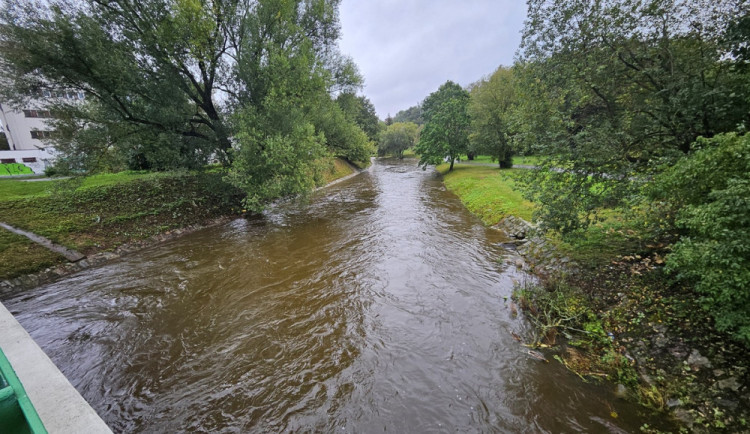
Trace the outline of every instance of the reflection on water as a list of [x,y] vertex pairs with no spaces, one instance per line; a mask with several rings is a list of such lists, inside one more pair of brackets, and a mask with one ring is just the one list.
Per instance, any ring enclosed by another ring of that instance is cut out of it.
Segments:
[[523,321],[511,317],[505,299],[511,294],[513,281],[525,278],[507,264],[499,234],[482,226],[434,176],[407,162],[381,161],[364,174],[321,192],[309,202],[284,204],[261,216],[202,231],[4,301],[13,313],[111,427],[118,432],[275,432],[280,431],[405,432],[636,432],[641,424],[655,422],[610,394],[608,388],[581,383],[556,363],[544,364],[527,356],[509,332],[523,330]]

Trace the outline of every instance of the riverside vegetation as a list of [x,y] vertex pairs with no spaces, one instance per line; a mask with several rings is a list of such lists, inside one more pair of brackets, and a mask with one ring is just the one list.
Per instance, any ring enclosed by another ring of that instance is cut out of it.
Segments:
[[[527,0],[527,19],[516,61],[463,88],[449,80],[418,105],[395,115],[395,121],[424,123],[415,149],[421,165],[444,162],[445,181],[487,224],[495,225],[505,214],[532,215],[534,247],[520,248],[543,276],[541,287],[518,288],[517,303],[539,327],[538,335],[527,339],[534,346],[560,346],[559,361],[583,377],[609,377],[642,403],[655,408],[668,409],[694,431],[748,431],[750,376],[746,355],[750,346],[750,140],[749,62],[750,11],[746,2],[720,0],[712,3],[626,0],[599,1]],[[510,166],[513,154],[534,155],[532,170],[491,175],[490,169],[453,163],[485,154],[501,168]]]
[[[57,243],[81,252],[86,255],[110,251],[124,244],[140,242],[154,236],[178,229],[207,224],[221,217],[242,215],[245,211],[243,207],[244,192],[225,181],[226,171],[215,169],[199,172],[125,172],[64,180],[28,181],[13,179],[0,179],[0,220],[15,227],[41,235]],[[65,258],[23,237],[0,228],[0,280],[13,278],[65,263]],[[348,163],[338,158],[330,161],[321,183],[327,183],[353,173],[355,169]]]
[[[363,80],[352,60],[337,49],[340,32],[338,0],[237,0],[206,2],[159,0],[142,1],[135,9],[129,0],[35,3],[24,0],[8,0],[0,12],[0,59],[7,78],[0,87],[3,102],[20,107],[41,99],[55,116],[46,120],[50,133],[46,141],[55,148],[59,156],[47,174],[90,176],[89,180],[31,184],[0,184],[13,193],[0,196],[4,206],[0,220],[43,235],[59,243],[88,253],[223,215],[247,211],[256,213],[278,198],[305,194],[352,169],[335,157],[367,165],[382,126],[369,99],[358,94]],[[41,250],[21,238],[1,232],[3,278],[18,275],[59,263],[61,259]],[[41,192],[42,184],[52,185],[56,193]],[[91,185],[104,179],[113,180],[109,185]],[[218,165],[215,171],[205,171],[209,163]],[[73,94],[85,97],[72,99],[60,97]]]
[[[568,238],[554,233],[536,233],[530,228],[520,242],[541,245],[552,255],[538,256],[539,248],[523,249],[534,272],[541,277],[539,284],[522,284],[515,289],[513,310],[520,309],[535,326],[535,332],[522,338],[525,344],[543,351],[586,381],[609,380],[618,393],[657,411],[669,412],[681,421],[687,429],[698,431],[747,430],[750,408],[747,397],[742,391],[744,378],[750,367],[746,358],[746,348],[727,334],[716,329],[710,315],[685,284],[671,279],[664,266],[665,246],[654,240],[639,216],[610,209],[601,211],[608,217]],[[524,199],[523,189],[529,172],[517,169],[505,170],[478,165],[458,164],[450,172],[448,163],[437,167],[448,189],[456,193],[468,209],[488,225],[504,228],[503,221],[511,216],[528,220],[533,213],[535,204]],[[651,428],[644,425],[643,432],[650,432]],[[565,266],[559,267],[561,257]]]
[[[549,275],[544,288],[519,289],[518,302],[540,325],[540,335],[531,342],[547,346],[570,334],[559,360],[583,376],[610,376],[650,406],[671,408],[691,429],[747,431],[750,388],[750,371],[745,360],[750,342],[750,248],[750,100],[750,13],[744,1],[678,2],[667,0],[527,0],[527,17],[516,61],[464,88],[449,80],[417,105],[380,124],[368,99],[357,94],[363,81],[353,61],[338,51],[340,0],[234,0],[209,2],[149,0],[137,9],[127,0],[33,3],[23,0],[7,0],[0,14],[0,57],[8,79],[0,87],[3,100],[19,104],[32,95],[80,92],[87,97],[78,103],[52,98],[51,141],[62,154],[55,169],[62,173],[99,173],[139,170],[157,172],[198,170],[217,160],[225,174],[194,181],[197,189],[214,178],[233,207],[258,211],[275,198],[304,193],[323,182],[331,157],[366,162],[379,142],[382,151],[404,156],[403,147],[413,142],[422,167],[448,160],[446,180],[489,225],[506,213],[531,214],[538,231],[540,260],[555,252],[575,262],[577,273]],[[79,189],[56,196],[9,200],[7,220],[79,249],[107,248],[107,233],[136,234],[132,221],[151,222],[164,229],[193,213],[206,217],[222,208],[203,194],[183,197],[168,175],[147,181],[175,192],[157,201],[159,192],[137,181],[123,185]],[[487,155],[501,167],[509,167],[514,154],[534,155],[536,170],[504,173],[499,181],[488,172],[474,180],[456,159]],[[95,203],[115,196],[137,204],[139,184],[148,191],[145,208],[127,209],[114,202],[111,215]],[[34,249],[6,233],[1,245]],[[36,227],[24,220],[23,208],[46,224]],[[595,361],[580,354],[604,354]],[[73,202],[93,210],[70,209]],[[40,263],[58,260],[40,254]]]

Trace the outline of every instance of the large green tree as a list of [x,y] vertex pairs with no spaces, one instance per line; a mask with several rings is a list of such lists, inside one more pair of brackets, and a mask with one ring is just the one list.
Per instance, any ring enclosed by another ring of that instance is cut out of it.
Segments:
[[514,109],[516,105],[516,86],[512,70],[501,66],[491,75],[474,84],[470,92],[470,101],[468,107],[468,111],[471,118],[470,152],[478,154],[489,155],[498,161],[500,168],[508,168],[512,166],[513,148],[511,142]]
[[428,164],[438,164],[447,158],[450,163],[449,171],[453,169],[455,160],[460,155],[467,152],[469,141],[469,134],[470,120],[467,110],[469,99],[469,93],[459,85],[451,81],[446,81],[439,89],[428,96],[422,103],[423,117],[426,122],[415,150],[420,157],[419,165],[425,169]]
[[[4,97],[43,96],[73,89],[84,92],[90,105],[97,107],[77,111],[74,117],[106,128],[117,124],[118,128],[110,128],[109,140],[160,136],[160,146],[169,146],[184,153],[197,148],[203,154],[217,152],[223,157],[231,146],[225,118],[217,98],[221,88],[227,86],[230,79],[229,66],[237,54],[242,18],[249,5],[243,0],[220,0],[204,2],[189,0],[152,0],[140,2],[129,0],[102,0],[33,2],[25,0],[8,0],[0,16],[0,56],[3,60],[3,69],[12,89],[6,89]],[[59,99],[57,110],[76,110],[80,107]],[[132,139],[130,146],[138,146]]]
[[229,179],[248,193],[247,207],[256,210],[275,197],[304,193],[320,181],[326,157],[337,155],[356,162],[366,160],[372,152],[372,146],[367,136],[347,115],[331,96],[334,92],[351,92],[359,83],[360,79],[351,61],[336,54],[336,42],[339,36],[337,1],[303,1],[268,0],[257,3],[253,16],[248,17],[236,71],[233,129],[236,133],[235,159]]
[[306,108],[321,104],[326,112],[338,110],[330,103],[333,92],[351,91],[359,85],[360,79],[351,60],[339,54],[336,44],[339,35],[338,0],[100,0],[32,2],[24,0],[8,0],[0,16],[0,55],[6,75],[5,97],[19,98],[71,90],[85,92],[86,104],[68,104],[61,98],[55,111],[68,113],[59,129],[71,133],[65,138],[72,144],[85,145],[92,127],[98,128],[110,146],[91,145],[81,153],[120,146],[123,154],[148,159],[153,153],[163,154],[161,160],[181,165],[181,161],[194,158],[199,166],[212,154],[227,161],[232,147],[229,115],[247,107],[261,108],[269,95],[293,95],[283,87],[296,80],[297,95],[304,95]]
[[[723,42],[726,26],[741,10],[741,2],[730,0],[711,2],[676,2],[669,0],[613,0],[592,2],[583,0],[528,0],[528,15],[518,69],[525,100],[521,105],[524,112],[522,137],[533,138],[537,149],[551,157],[551,162],[538,172],[532,196],[541,205],[539,216],[547,227],[570,231],[590,221],[591,213],[603,204],[615,204],[634,193],[632,179],[642,176],[690,151],[690,144],[699,136],[713,136],[747,122],[749,110],[743,91],[746,81],[727,57]],[[566,170],[549,173],[552,165]]]
[[212,156],[227,162],[236,158],[230,179],[247,190],[249,204],[255,208],[275,195],[297,193],[309,188],[318,177],[314,167],[333,154],[355,161],[367,159],[374,148],[369,138],[331,95],[353,93],[362,83],[353,61],[341,55],[336,44],[340,34],[337,0],[83,0],[79,2],[56,0],[34,3],[23,0],[9,0],[0,17],[0,55],[7,78],[4,95],[20,99],[27,96],[74,90],[87,94],[85,103],[57,100],[55,125],[58,144],[66,160],[84,168],[96,170],[108,164],[126,164],[133,168],[158,169],[202,167]]

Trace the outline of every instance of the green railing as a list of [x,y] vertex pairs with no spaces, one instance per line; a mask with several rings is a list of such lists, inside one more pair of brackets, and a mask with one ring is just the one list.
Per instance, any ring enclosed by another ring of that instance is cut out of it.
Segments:
[[35,434],[47,432],[10,363],[0,348],[0,433],[33,433]]

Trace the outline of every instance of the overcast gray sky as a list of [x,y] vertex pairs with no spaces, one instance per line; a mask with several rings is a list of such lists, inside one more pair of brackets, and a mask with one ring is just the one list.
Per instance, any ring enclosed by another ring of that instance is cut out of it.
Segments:
[[353,57],[365,79],[364,93],[374,104],[380,119],[417,104],[448,79],[465,86],[492,72],[500,65],[510,65],[520,41],[520,33],[526,13],[525,0],[343,0],[340,11],[342,34],[340,46],[343,53]]

